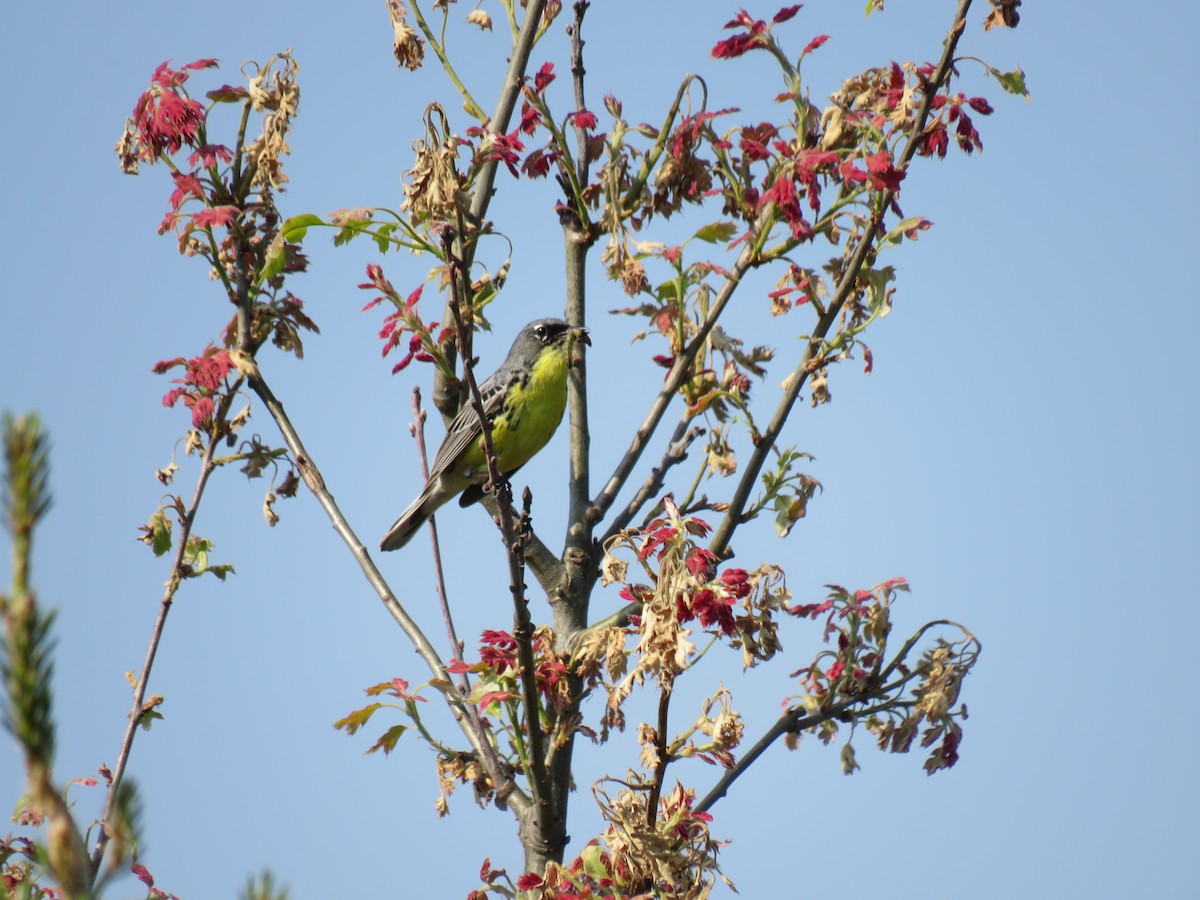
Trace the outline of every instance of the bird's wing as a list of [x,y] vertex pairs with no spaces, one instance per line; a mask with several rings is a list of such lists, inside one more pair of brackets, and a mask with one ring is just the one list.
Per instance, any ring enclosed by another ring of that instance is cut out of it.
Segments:
[[[430,470],[429,480],[432,481],[447,471],[461,454],[482,432],[478,416],[472,402],[468,399],[451,422],[444,439],[436,454]],[[505,396],[520,374],[502,367],[479,386],[485,414],[490,419],[500,412]]]

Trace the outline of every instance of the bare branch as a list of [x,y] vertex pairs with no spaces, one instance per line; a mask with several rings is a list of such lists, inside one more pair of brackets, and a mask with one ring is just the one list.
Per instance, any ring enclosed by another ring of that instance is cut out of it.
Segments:
[[671,761],[667,741],[669,726],[669,708],[674,685],[669,681],[660,685],[657,721],[655,739],[656,761],[646,809],[647,825],[653,827],[656,820],[658,806],[668,767]]
[[[465,644],[458,638],[447,596],[438,534],[435,517],[431,516],[429,520],[431,547],[435,573],[435,590],[437,594],[452,653],[457,659],[462,659]],[[423,483],[428,482],[429,476],[427,450],[425,440],[424,426],[427,416],[421,404],[421,394],[419,386],[414,386],[412,390],[412,404],[414,421],[410,426],[410,431],[416,441]],[[458,680],[461,692],[465,695],[469,692],[469,681],[466,673],[459,673]]]
[[704,433],[704,429],[699,427],[687,428],[693,417],[685,412],[678,423],[659,464],[655,467],[630,503],[615,517],[599,543],[602,548],[610,538],[629,525],[633,518],[646,502],[658,495],[664,484],[666,476],[670,469],[686,459],[689,448],[696,438]]
[[[467,704],[450,686],[452,681],[436,649],[397,599],[325,484],[319,468],[309,454],[282,404],[274,394],[253,358],[239,352],[233,356],[251,388],[262,401],[278,427],[302,477],[357,562],[368,582],[384,604],[385,608],[409,639],[432,673],[435,683],[445,685],[442,693],[457,724],[485,766],[496,758],[485,734],[477,729]],[[529,799],[502,767],[487,771],[496,787],[497,797],[507,802],[519,817],[529,806]],[[239,253],[235,262],[239,270],[238,289],[248,291],[246,274],[249,265],[246,253]],[[245,340],[239,334],[239,345]]]
[[[548,773],[545,763],[544,737],[540,720],[536,662],[533,650],[533,627],[525,594],[524,561],[520,528],[514,518],[510,484],[500,472],[493,441],[492,424],[487,415],[475,375],[473,360],[463,357],[463,377],[468,389],[468,397],[481,426],[481,441],[506,552],[514,610],[513,636],[517,646],[529,751],[526,756],[526,769],[532,796],[531,816],[536,820],[537,835],[550,835],[555,816]],[[450,307],[460,345],[466,345],[467,327],[460,306],[463,293],[467,288],[467,279],[462,260],[456,257],[453,250],[454,235],[447,229],[442,236],[443,249],[448,266]],[[530,496],[526,490],[526,516]]]
[[[109,825],[115,810],[119,791],[132,750],[132,745],[142,721],[148,683],[174,597],[182,583],[187,547],[200,503],[210,476],[216,467],[212,461],[219,442],[211,437],[201,459],[201,466],[192,498],[180,522],[171,569],[156,617],[139,677],[133,687],[133,698],[131,710],[109,783],[96,842],[91,855],[93,874],[98,873],[106,845],[112,837]],[[224,396],[218,409],[214,414],[214,421],[224,421],[244,379],[239,377],[228,393]]]

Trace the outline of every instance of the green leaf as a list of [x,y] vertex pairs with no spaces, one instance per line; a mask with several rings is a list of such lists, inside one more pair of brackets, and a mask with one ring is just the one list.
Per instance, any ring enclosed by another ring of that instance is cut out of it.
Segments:
[[654,296],[663,303],[679,303],[679,286],[677,281],[673,279],[661,284],[654,289]]
[[146,731],[150,730],[154,721],[164,719],[163,715],[153,708],[142,713],[138,720],[138,724]]
[[162,557],[171,547],[171,526],[163,511],[159,510],[151,517],[151,546],[156,557]]
[[397,226],[392,223],[386,223],[379,226],[372,235],[377,247],[382,254],[393,248],[390,238]]
[[786,538],[798,520],[806,514],[807,499],[801,495],[780,495],[775,499],[776,513],[774,526],[779,538]]
[[339,230],[335,234],[333,240],[334,246],[343,246],[355,238],[367,232],[373,222],[373,211],[369,209],[356,210],[357,215],[350,215],[351,211],[341,210],[333,216],[333,224],[339,225]]
[[493,300],[497,296],[498,292],[494,281],[488,280],[474,296],[472,300],[472,306],[477,309],[485,306]]
[[864,273],[868,283],[868,307],[873,314],[877,312],[881,316],[885,316],[890,312],[891,304],[891,297],[895,289],[887,287],[895,278],[895,271],[893,266],[886,266],[876,269],[865,269]]
[[303,240],[309,227],[324,224],[323,220],[315,214],[301,214],[285,220],[279,232],[285,242],[297,243]]
[[189,539],[183,558],[183,562],[190,571],[185,577],[198,577],[203,574],[210,573],[223,581],[231,574],[235,573],[234,566],[227,564],[209,564],[209,553],[215,545],[211,540],[193,536]]
[[1002,89],[1009,93],[1024,96],[1027,100],[1031,100],[1026,84],[1025,75],[1022,69],[1019,67],[1010,72],[1001,72],[995,68],[988,70],[997,79]]
[[377,702],[355,711],[333,723],[334,729],[345,730],[349,736],[354,734],[367,723],[376,710],[380,709],[384,704]]
[[207,568],[208,562],[208,552],[214,545],[206,539],[193,536],[188,541],[182,561],[193,570],[193,577],[197,576]]
[[210,573],[216,576],[220,581],[225,581],[228,575],[232,574],[236,574],[234,567],[229,564],[221,564],[208,567],[203,570],[206,573]]
[[282,231],[276,234],[266,253],[262,269],[259,274],[258,284],[263,284],[268,282],[282,271],[286,261],[286,243]]
[[388,729],[366,752],[372,753],[378,750],[382,749],[385,755],[389,754],[393,750],[401,735],[407,730],[407,726],[401,725],[395,725]]
[[719,221],[704,226],[697,231],[694,236],[697,239],[710,243],[724,242],[730,240],[735,234],[737,229],[735,223],[728,221]]
[[607,879],[611,876],[603,860],[603,850],[598,844],[590,844],[584,847],[580,855],[585,873],[592,879]]

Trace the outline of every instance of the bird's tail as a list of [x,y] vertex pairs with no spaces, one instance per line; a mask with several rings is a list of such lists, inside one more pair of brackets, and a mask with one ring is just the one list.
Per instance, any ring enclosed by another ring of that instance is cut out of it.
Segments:
[[395,550],[405,546],[442,504],[426,489],[418,497],[402,514],[391,527],[380,542],[380,550],[385,551]]

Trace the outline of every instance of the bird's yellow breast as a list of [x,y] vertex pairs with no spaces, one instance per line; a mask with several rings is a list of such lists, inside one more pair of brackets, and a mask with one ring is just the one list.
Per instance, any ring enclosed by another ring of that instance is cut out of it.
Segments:
[[[560,424],[566,406],[568,361],[566,345],[545,348],[538,356],[525,379],[514,384],[508,392],[502,408],[492,422],[492,437],[500,471],[506,474],[524,465],[547,444]],[[486,469],[481,438],[468,450],[469,462],[465,460],[468,469]]]

